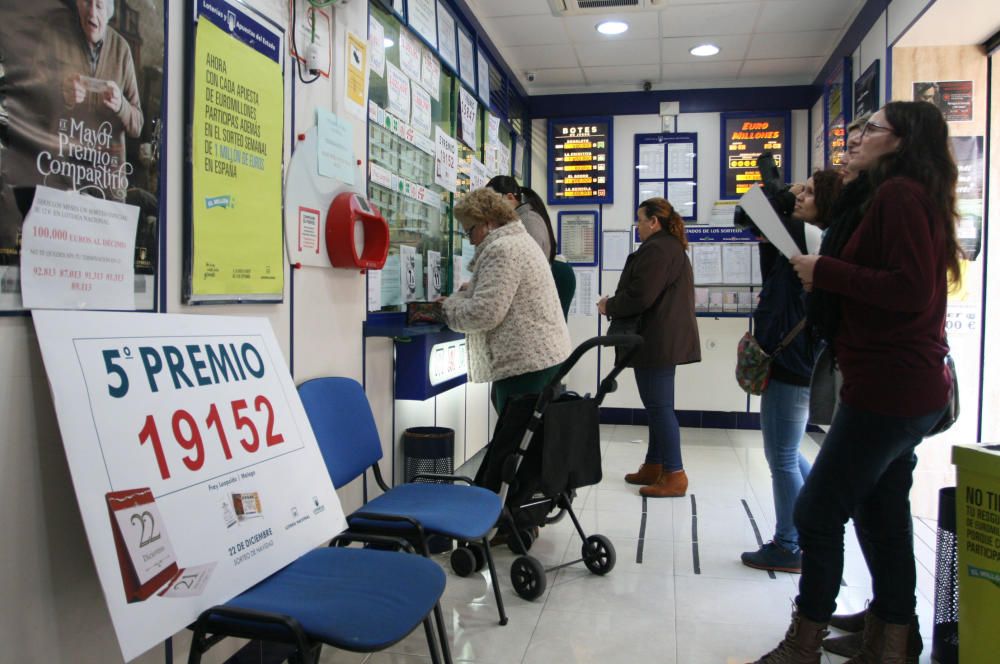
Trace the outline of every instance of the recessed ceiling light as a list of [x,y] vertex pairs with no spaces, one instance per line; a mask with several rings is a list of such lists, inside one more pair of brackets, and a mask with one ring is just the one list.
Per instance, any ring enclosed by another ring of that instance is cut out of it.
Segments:
[[384,48],[390,48],[395,45],[395,42],[391,39],[385,36],[384,41]]
[[702,44],[690,49],[690,53],[696,56],[704,57],[711,56],[718,54],[720,50],[718,47],[712,44]]
[[604,21],[596,26],[597,31],[606,35],[618,35],[627,31],[629,27],[627,23],[619,21]]

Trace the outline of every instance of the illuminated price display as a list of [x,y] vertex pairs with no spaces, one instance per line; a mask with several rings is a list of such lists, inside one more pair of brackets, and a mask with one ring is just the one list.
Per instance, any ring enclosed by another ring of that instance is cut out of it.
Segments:
[[738,198],[761,180],[755,161],[763,152],[768,151],[774,154],[776,164],[784,177],[787,148],[786,134],[787,130],[787,119],[785,115],[767,116],[728,115],[723,113],[722,170],[722,198]]
[[612,129],[612,119],[608,117],[582,118],[549,122],[549,172],[548,203],[553,204],[600,204],[613,202]]

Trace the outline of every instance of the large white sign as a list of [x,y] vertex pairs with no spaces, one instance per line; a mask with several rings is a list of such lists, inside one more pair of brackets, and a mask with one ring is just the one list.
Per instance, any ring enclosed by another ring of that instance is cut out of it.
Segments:
[[129,661],[194,621],[204,609],[226,601],[327,540],[345,527],[343,512],[281,352],[267,319],[185,315],[36,311],[33,315],[78,502],[98,574],[124,659]]
[[135,242],[139,207],[38,185],[31,209],[24,221],[21,254],[21,290],[24,308],[98,309],[135,310],[134,281]]
[[440,127],[435,127],[436,147],[435,172],[435,183],[454,194],[457,190],[458,146],[457,140],[451,137]]

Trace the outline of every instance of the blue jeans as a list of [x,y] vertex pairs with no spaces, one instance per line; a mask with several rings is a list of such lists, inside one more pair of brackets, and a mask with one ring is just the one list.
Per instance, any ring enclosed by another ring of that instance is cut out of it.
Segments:
[[649,368],[634,367],[634,372],[639,394],[647,414],[649,433],[649,443],[645,462],[649,464],[662,464],[664,471],[670,472],[683,469],[681,454],[679,425],[674,409],[674,390],[676,366]]
[[770,469],[776,517],[774,541],[788,551],[795,552],[799,550],[799,537],[793,521],[793,515],[796,499],[810,470],[810,464],[800,452],[800,442],[805,432],[808,416],[810,389],[772,379],[762,395],[760,415],[765,455]]
[[803,552],[802,574],[796,603],[801,614],[814,621],[826,624],[834,610],[844,564],[844,527],[849,518],[854,517],[862,549],[872,575],[873,599],[868,608],[883,621],[894,624],[908,624],[914,612],[916,578],[909,494],[912,483],[914,449],[940,417],[943,409],[918,417],[897,417],[880,415],[841,403],[815,462],[796,503],[794,518]]

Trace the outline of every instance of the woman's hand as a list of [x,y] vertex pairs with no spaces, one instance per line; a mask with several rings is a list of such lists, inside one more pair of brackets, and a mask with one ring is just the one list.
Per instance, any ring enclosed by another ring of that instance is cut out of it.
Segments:
[[602,315],[607,315],[607,306],[608,296],[603,296],[597,303],[598,312]]
[[812,291],[815,266],[820,257],[814,254],[796,256],[789,260],[803,284],[804,289],[808,292]]

